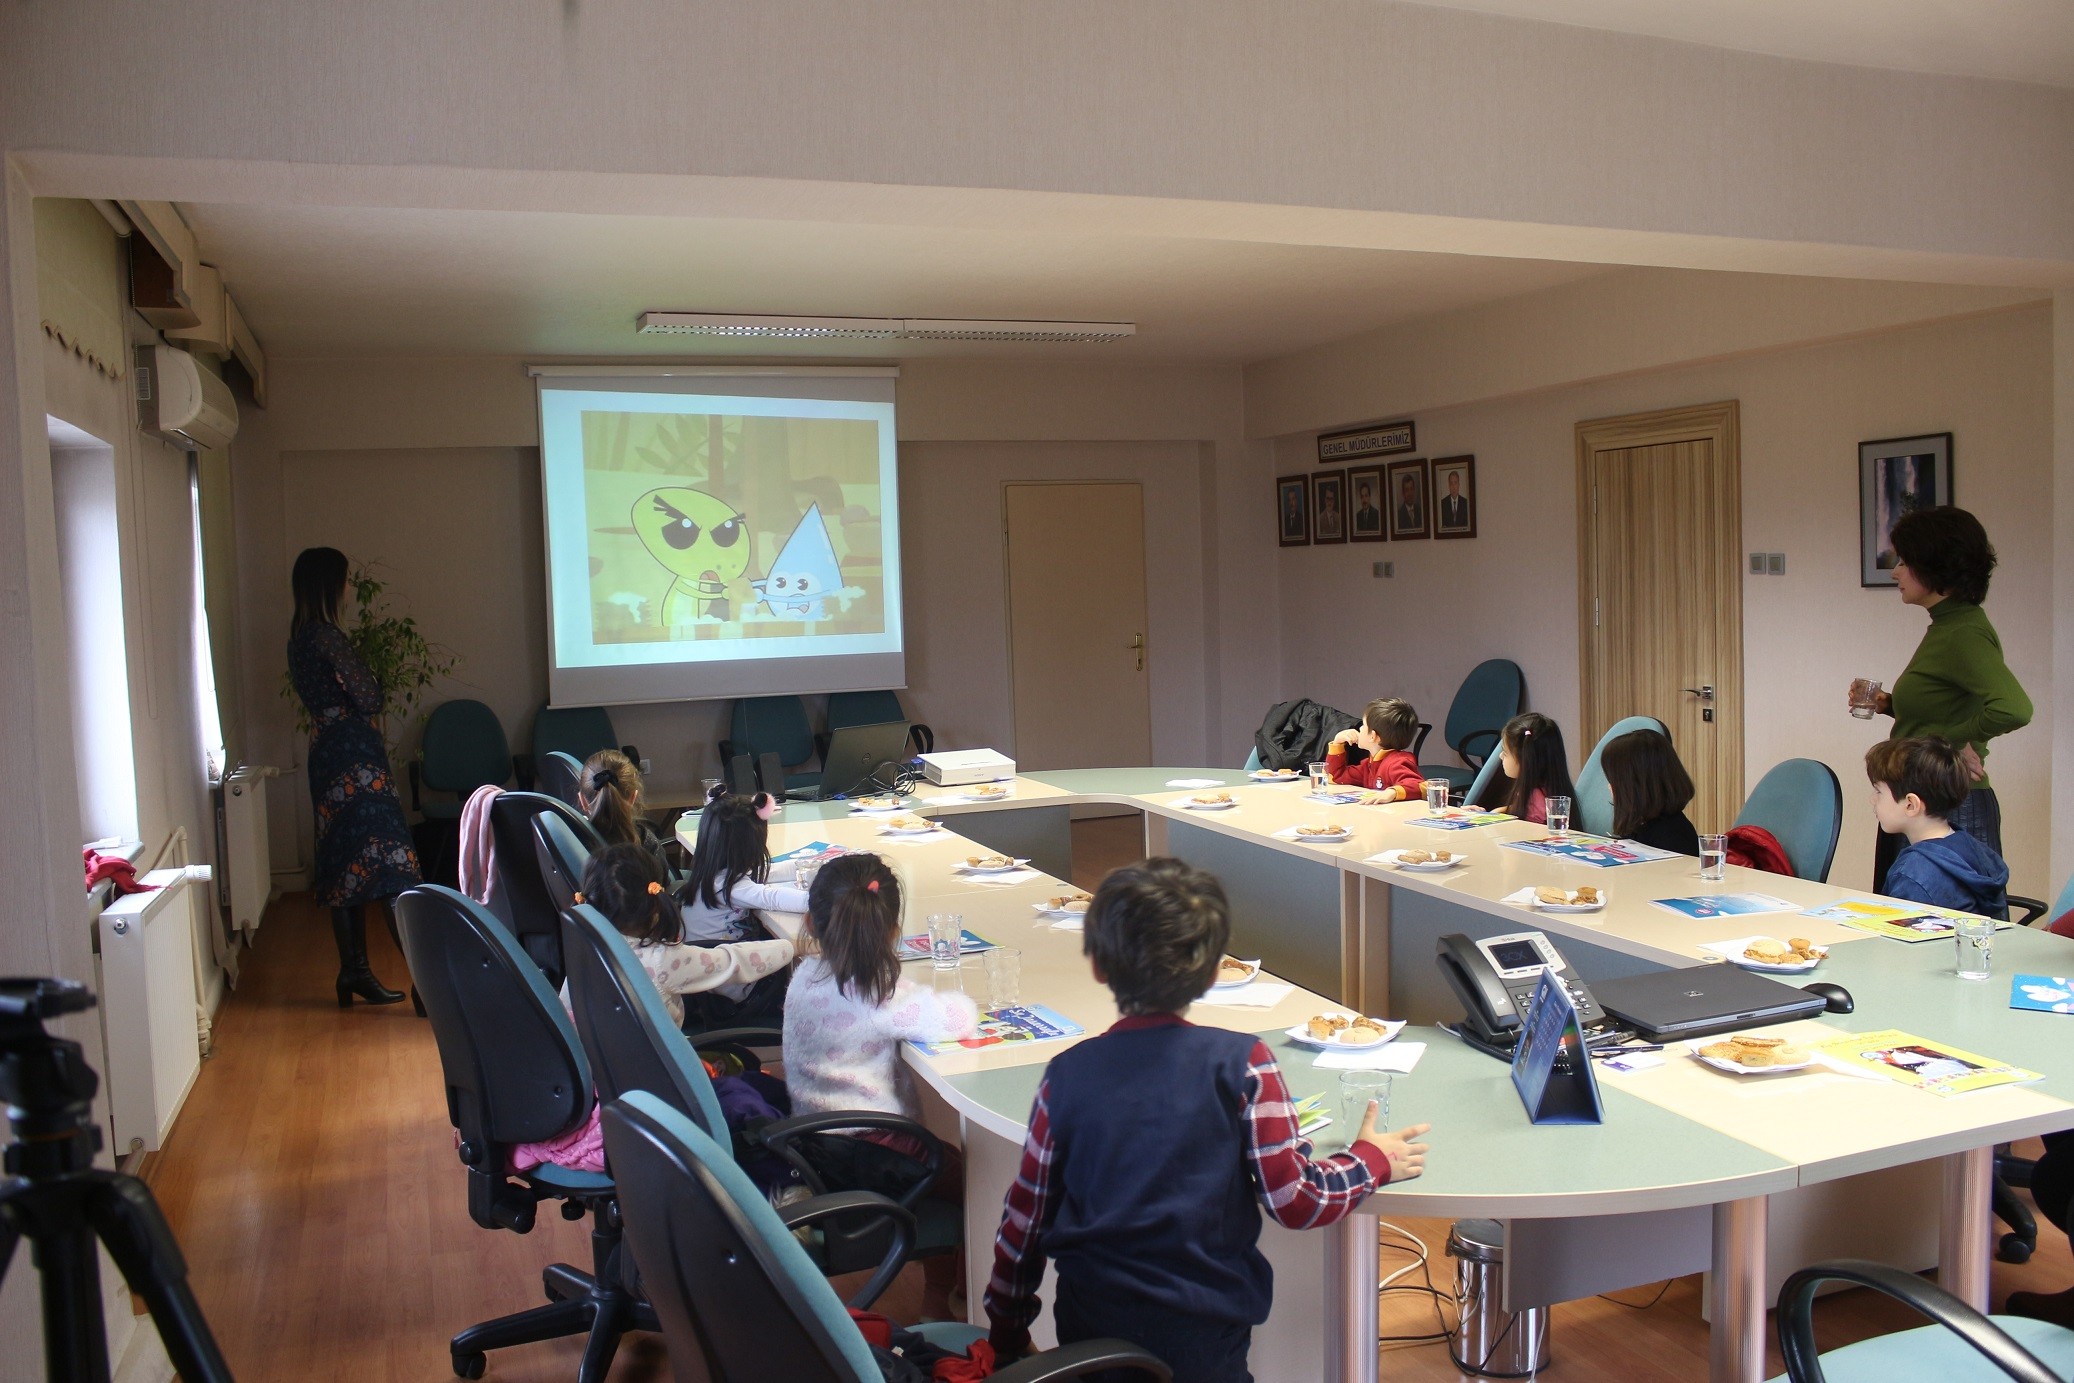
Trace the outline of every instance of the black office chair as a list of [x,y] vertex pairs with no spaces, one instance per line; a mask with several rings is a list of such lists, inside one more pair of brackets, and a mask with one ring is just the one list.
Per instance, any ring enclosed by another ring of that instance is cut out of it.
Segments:
[[829,694],[825,718],[827,733],[816,737],[821,754],[825,758],[833,731],[844,728],[904,721],[909,721],[908,744],[915,754],[931,753],[934,748],[933,730],[927,725],[911,722],[897,693],[890,690],[839,692]]
[[[1953,1380],[2002,1376],[2024,1383],[2059,1383],[2074,1374],[2074,1333],[2054,1324],[2012,1316],[1985,1316],[1926,1280],[1891,1267],[1859,1259],[1818,1264],[1792,1274],[1781,1287],[1776,1316],[1781,1353],[1789,1383],[1822,1383],[1827,1365],[1837,1378],[1878,1379],[1885,1383],[1949,1383]],[[1828,1352],[1818,1352],[1813,1336],[1812,1307],[1820,1285],[1832,1281],[1848,1283],[1899,1300],[1934,1324],[1879,1336]],[[614,1114],[609,1109],[605,1117],[609,1140]]]
[[[876,1383],[883,1376],[855,1323],[775,1212],[718,1142],[664,1100],[636,1091],[608,1105],[603,1119],[607,1152],[624,1188],[629,1241],[651,1289],[673,1360],[700,1360],[711,1383]],[[1021,1360],[990,1375],[998,1383],[1044,1383],[1122,1368],[1167,1383],[1172,1372],[1150,1353],[1121,1340],[1086,1341]],[[985,1331],[958,1323],[933,1323],[917,1331],[942,1348],[962,1353]],[[898,1260],[904,1227],[888,1249],[888,1263]],[[868,1197],[889,1212],[898,1210],[879,1197]]]
[[534,789],[546,795],[553,796],[567,805],[580,811],[581,807],[578,797],[578,789],[583,767],[583,763],[568,753],[556,750],[540,756],[535,763],[536,774]]
[[564,922],[564,954],[567,949],[566,915],[579,899],[584,872],[592,855],[600,843],[594,832],[579,831],[574,824],[556,814],[541,812],[532,818],[535,852],[543,884]]
[[457,1152],[466,1170],[469,1216],[485,1229],[532,1230],[539,1201],[560,1200],[565,1218],[592,1217],[592,1270],[554,1263],[543,1274],[548,1304],[464,1329],[450,1343],[453,1368],[463,1378],[481,1378],[489,1350],[580,1334],[589,1335],[578,1376],[580,1383],[603,1383],[624,1332],[658,1329],[653,1311],[623,1287],[614,1182],[608,1176],[545,1164],[521,1175],[507,1172],[512,1146],[562,1136],[586,1122],[592,1106],[590,1069],[566,1014],[541,972],[494,914],[456,891],[423,884],[400,895],[396,908],[401,938],[430,1020],[441,1060],[448,1113],[458,1133]]
[[531,822],[541,813],[552,813],[595,840],[595,833],[581,816],[559,800],[541,793],[503,792],[489,807],[495,855],[495,882],[491,891],[492,907],[553,985],[560,986],[562,972],[560,911],[542,876]]

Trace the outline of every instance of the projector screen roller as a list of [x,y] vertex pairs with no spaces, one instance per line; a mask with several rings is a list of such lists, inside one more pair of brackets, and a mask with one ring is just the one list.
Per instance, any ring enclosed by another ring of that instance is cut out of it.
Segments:
[[904,686],[892,369],[797,371],[538,367],[552,704],[592,705]]

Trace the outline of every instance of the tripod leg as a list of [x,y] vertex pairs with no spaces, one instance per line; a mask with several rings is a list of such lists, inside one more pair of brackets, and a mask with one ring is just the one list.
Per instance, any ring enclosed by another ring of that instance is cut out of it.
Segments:
[[50,1232],[31,1234],[34,1258],[40,1268],[46,1365],[50,1379],[77,1380],[81,1383],[108,1383],[110,1372],[100,1291],[99,1264],[92,1234],[84,1224],[77,1227],[46,1225]]
[[185,1383],[231,1383],[232,1375],[215,1342],[187,1280],[184,1261],[170,1229],[148,1188],[134,1177],[104,1172],[95,1174],[100,1183],[86,1199],[87,1215],[132,1289],[144,1298],[174,1367]]

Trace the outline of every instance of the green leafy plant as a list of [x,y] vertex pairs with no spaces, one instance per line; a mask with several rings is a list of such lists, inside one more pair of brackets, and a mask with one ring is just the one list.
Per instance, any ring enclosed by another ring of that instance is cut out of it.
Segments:
[[[391,614],[385,584],[366,567],[354,567],[348,577],[357,609],[353,622],[341,626],[350,643],[367,666],[384,694],[378,717],[392,765],[398,760],[400,739],[395,732],[415,715],[422,721],[421,704],[430,686],[456,669],[459,659],[451,650],[427,640],[409,614]],[[281,694],[294,706],[298,729],[307,735],[314,727],[285,670]]]

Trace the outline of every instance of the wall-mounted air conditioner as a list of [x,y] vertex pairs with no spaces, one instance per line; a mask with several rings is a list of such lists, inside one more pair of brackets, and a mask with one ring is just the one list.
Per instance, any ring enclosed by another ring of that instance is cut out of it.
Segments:
[[204,370],[189,353],[168,347],[140,346],[136,352],[135,377],[141,429],[188,449],[217,449],[229,444],[239,428],[237,406],[230,389],[214,374]]

